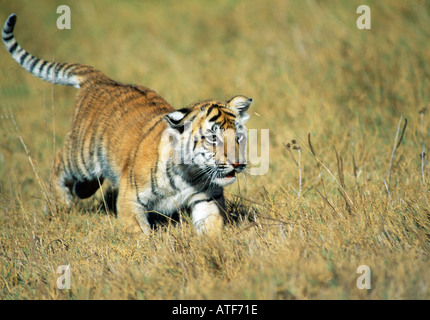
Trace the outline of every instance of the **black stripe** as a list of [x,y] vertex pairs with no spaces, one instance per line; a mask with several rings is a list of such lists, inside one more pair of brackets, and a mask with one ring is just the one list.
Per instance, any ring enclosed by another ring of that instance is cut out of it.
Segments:
[[73,177],[67,165],[68,160],[68,156],[66,155],[66,151],[68,150],[63,149],[63,151],[61,153],[61,165],[62,163],[64,173],[69,177],[69,179],[70,181]]
[[44,60],[42,64],[39,68],[39,73],[42,73],[43,69],[48,62],[49,61]]
[[8,41],[14,38],[13,32],[10,36],[3,37],[3,40],[7,42]]
[[179,190],[175,183],[174,182],[174,178],[171,171],[171,166],[167,166],[166,168],[166,172],[169,179],[169,181],[174,190]]
[[65,76],[66,74],[66,72],[70,69],[76,66],[76,64],[71,64],[69,65],[64,69],[62,71]]
[[222,113],[218,108],[217,112],[218,110],[218,114],[214,116],[209,119],[209,122],[213,122],[217,120],[222,114]]
[[156,93],[154,91],[148,88],[145,88],[139,87],[135,85],[128,84],[123,86],[126,87],[130,88],[135,91],[139,92],[141,95],[146,96],[147,96],[148,93],[152,92]]
[[[47,78],[49,74],[51,69],[54,67],[55,63],[53,62],[51,62],[46,72],[46,74]],[[51,81],[53,80],[52,77],[51,77],[46,80]]]
[[137,200],[140,205],[145,209],[148,209],[149,205],[148,203],[146,204],[142,202],[138,195],[137,196]]
[[158,169],[158,165],[159,157],[157,154],[157,158],[155,164],[155,168],[151,168],[151,190],[153,194],[157,196],[161,196],[162,194],[156,190],[159,189],[157,178]]
[[14,45],[13,45],[7,50],[11,53],[9,54],[13,54],[17,47],[18,47],[18,43],[16,42],[15,41]]
[[14,14],[10,16],[7,21],[7,25],[12,28],[15,26],[17,18],[15,14]]
[[210,105],[207,111],[207,115],[209,115],[212,111],[214,108],[218,108],[219,106],[215,104],[216,105],[213,104],[211,105]]
[[[132,101],[143,98],[142,97],[142,95],[131,94],[125,98],[119,97],[116,100],[116,101],[119,105],[123,107],[127,107]],[[128,108],[126,108],[121,110],[122,114],[123,115],[124,115],[130,111]]]
[[151,182],[151,191],[154,195],[159,196],[160,196],[160,195],[156,189],[158,189],[158,186],[156,186],[156,180],[154,176],[154,171],[152,168],[151,170],[150,178]]
[[59,75],[60,70],[65,64],[66,63],[62,63],[58,65],[57,65],[54,71],[55,73],[55,78],[58,78],[58,73]]
[[77,145],[79,142],[78,137],[79,139],[79,131],[75,130],[73,130],[70,135],[68,143],[69,151],[68,156],[69,154],[69,159],[71,171],[78,177],[78,180],[83,180],[86,176],[83,172],[78,164],[78,162],[77,157],[80,156],[78,151],[78,154],[75,153],[74,150],[77,150]]
[[[81,168],[79,164],[78,157],[81,155],[75,153],[73,150],[77,150],[73,147],[73,144],[69,146],[70,151],[69,154],[71,170],[73,173],[80,181],[85,180],[86,175],[85,174]],[[70,143],[78,138],[75,134],[73,137],[71,135]]]
[[100,143],[101,144],[100,140],[98,145],[97,143],[96,150],[97,158],[102,171],[104,175],[106,175],[105,172],[103,164],[103,160],[102,147],[99,147]]
[[[94,146],[96,138],[97,133],[98,135],[97,128],[96,126],[94,129],[93,127],[93,131],[91,135],[89,147],[89,158],[92,159],[93,159],[94,155]],[[89,124],[92,125],[92,122]]]
[[172,169],[173,173],[180,177],[182,181],[190,186],[195,185],[194,180],[189,178],[188,176],[184,174],[184,170],[186,170],[187,169],[182,166],[173,166]]
[[169,123],[170,121],[173,125],[177,126],[175,125],[179,125],[184,118],[185,116],[180,119],[178,120],[175,120],[169,117]]
[[[90,156],[89,163],[86,160],[85,151],[87,150],[85,147],[86,137],[88,136],[87,133],[88,128],[91,128],[91,126],[86,124],[85,120],[89,118],[89,115],[87,111],[89,109],[82,109],[81,112],[81,117],[84,120],[80,122],[80,127],[77,138],[76,145],[74,146],[75,150],[78,148],[80,149],[80,154],[84,168],[91,176],[91,171],[93,171],[95,167],[93,159]],[[90,92],[86,92],[85,98],[87,98]]]
[[180,152],[180,162],[181,164],[185,164],[185,154],[186,150],[183,150],[185,149],[181,147]]
[[212,104],[208,109],[207,114],[208,116],[214,108],[220,109],[222,109],[220,108],[225,109],[225,107],[221,105],[216,104]]
[[29,54],[30,53],[26,52],[21,56],[20,60],[20,64],[23,65],[25,59]]
[[[92,159],[89,159],[90,164],[87,163],[85,157],[85,137],[82,138],[81,133],[78,138],[79,138],[78,142],[80,146],[80,152],[79,156],[80,156],[82,161],[83,167],[88,174],[89,175],[84,175],[90,178],[92,178],[91,175],[92,168],[91,164],[93,164],[93,163]],[[85,128],[82,129],[83,126],[81,126],[80,134],[81,132],[82,131],[84,135],[85,133]]]
[[213,199],[201,199],[203,200],[198,200],[192,203],[191,205],[191,209],[193,209],[197,204],[205,202],[209,202]]
[[224,113],[234,118],[236,118],[236,115],[228,111],[224,111]]
[[130,184],[131,184],[132,186],[133,184],[136,191],[136,196],[139,200],[139,190],[136,179],[135,178],[133,174],[133,170],[131,169],[129,169],[129,175],[128,179]]
[[67,157],[66,156],[68,170],[70,174],[70,175],[73,179],[74,180],[80,180],[80,178],[76,173],[75,167],[74,169],[73,167],[74,163],[72,161],[72,156],[70,152],[71,150],[71,148],[68,148]]
[[[118,176],[111,168],[111,164],[109,163],[109,159],[103,155],[103,150],[100,146],[97,149],[98,159],[99,157],[99,163],[104,176],[109,179],[116,185],[119,185]],[[99,144],[103,144],[101,140]]]
[[29,68],[29,70],[32,74],[33,72],[33,71],[35,67],[35,66],[40,60],[40,59],[33,57],[31,58],[35,60],[31,63],[31,64]]

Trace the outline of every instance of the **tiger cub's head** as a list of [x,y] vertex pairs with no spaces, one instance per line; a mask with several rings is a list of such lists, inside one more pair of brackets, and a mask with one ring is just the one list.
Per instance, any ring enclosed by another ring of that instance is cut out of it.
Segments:
[[197,183],[202,182],[209,185],[225,186],[234,182],[236,173],[242,172],[246,167],[246,148],[247,134],[244,124],[250,118],[246,112],[253,100],[244,96],[238,95],[227,101],[210,100],[197,103],[190,106],[173,112],[165,116],[168,126],[169,135],[173,137],[173,152],[169,155],[175,162],[185,165],[186,174]]

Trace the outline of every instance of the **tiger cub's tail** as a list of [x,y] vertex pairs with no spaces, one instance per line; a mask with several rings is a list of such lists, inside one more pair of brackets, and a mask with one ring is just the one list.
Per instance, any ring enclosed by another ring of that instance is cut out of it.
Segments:
[[52,62],[37,58],[29,53],[19,45],[14,36],[13,32],[17,19],[16,14],[11,14],[5,23],[2,32],[2,38],[7,49],[14,59],[16,61],[23,67],[33,75],[51,83],[72,86],[80,88],[87,84],[102,83],[111,83],[115,82],[101,72],[87,65],[66,63]]

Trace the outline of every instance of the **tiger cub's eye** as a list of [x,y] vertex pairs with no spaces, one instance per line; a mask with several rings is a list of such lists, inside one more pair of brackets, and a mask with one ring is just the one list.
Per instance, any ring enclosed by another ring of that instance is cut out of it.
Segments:
[[209,143],[213,145],[218,145],[219,141],[217,135],[213,134],[215,135],[209,135],[205,136],[205,140]]

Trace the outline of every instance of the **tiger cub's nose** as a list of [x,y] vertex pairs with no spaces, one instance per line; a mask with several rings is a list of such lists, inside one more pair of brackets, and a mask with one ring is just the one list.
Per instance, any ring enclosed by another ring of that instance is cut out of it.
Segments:
[[233,162],[232,164],[231,162],[231,164],[235,170],[235,171],[239,171],[240,172],[246,168],[246,163]]

